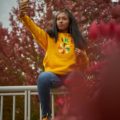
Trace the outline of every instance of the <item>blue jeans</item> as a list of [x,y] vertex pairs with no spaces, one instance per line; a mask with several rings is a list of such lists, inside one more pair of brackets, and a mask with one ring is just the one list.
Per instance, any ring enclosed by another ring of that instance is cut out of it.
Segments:
[[38,84],[37,82],[38,87],[38,91],[41,104],[42,113],[42,117],[46,116],[51,117],[51,106],[50,102],[51,104],[50,93],[50,89],[52,88],[56,88],[62,85],[63,85],[63,80],[60,76],[55,74],[51,72],[44,72],[40,73],[40,74],[38,78]]

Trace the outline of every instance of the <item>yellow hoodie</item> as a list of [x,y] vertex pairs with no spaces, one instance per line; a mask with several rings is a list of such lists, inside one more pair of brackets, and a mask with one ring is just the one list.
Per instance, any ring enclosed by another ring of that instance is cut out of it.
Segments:
[[[47,71],[52,72],[56,74],[63,75],[68,73],[72,71],[73,69],[73,67],[76,63],[76,58],[74,42],[70,34],[68,33],[58,33],[58,40],[56,43],[53,37],[52,39],[47,33],[47,32],[42,29],[35,24],[28,16],[25,16],[21,18],[25,26],[30,30],[33,35],[33,36],[39,45],[44,49],[46,53],[44,58],[43,63],[46,72]],[[87,58],[87,56],[84,57]]]

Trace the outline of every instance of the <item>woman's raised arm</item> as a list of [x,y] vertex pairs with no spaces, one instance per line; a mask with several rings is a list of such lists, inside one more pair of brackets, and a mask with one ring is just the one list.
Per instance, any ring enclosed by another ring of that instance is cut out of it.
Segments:
[[32,34],[35,39],[41,47],[45,50],[46,50],[47,46],[47,38],[48,34],[45,32],[47,31],[45,31],[38,26],[37,26],[35,22],[34,24],[34,21],[29,17],[27,11],[28,13],[29,5],[29,0],[19,0],[19,14],[20,20],[24,25],[25,26],[27,27]]

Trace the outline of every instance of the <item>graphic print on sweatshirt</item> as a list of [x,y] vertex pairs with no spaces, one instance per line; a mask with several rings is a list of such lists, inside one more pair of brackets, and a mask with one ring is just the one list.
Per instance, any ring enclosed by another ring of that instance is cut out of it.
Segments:
[[70,45],[70,40],[67,38],[62,38],[61,41],[58,46],[58,52],[62,54],[68,54],[70,51],[71,50]]

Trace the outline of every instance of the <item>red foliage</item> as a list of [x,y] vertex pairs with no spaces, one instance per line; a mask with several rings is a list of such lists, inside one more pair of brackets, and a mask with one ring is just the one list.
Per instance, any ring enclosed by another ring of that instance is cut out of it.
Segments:
[[[105,58],[110,56],[111,52],[115,52],[118,56],[119,46],[118,41],[120,41],[120,26],[113,22],[105,24],[112,16],[109,14],[111,6],[110,5],[110,1],[96,0],[87,0],[79,1],[81,0],[76,1],[66,0],[46,0],[47,14],[44,9],[46,5],[40,1],[37,5],[33,0],[30,4],[30,9],[29,14],[35,21],[39,25],[43,28],[47,28],[50,21],[52,17],[52,11],[56,11],[62,8],[68,8],[72,11],[76,18],[81,29],[85,36],[89,35],[89,39],[95,39],[93,40],[89,41],[88,51],[90,59],[90,65],[88,69],[83,73],[78,72],[69,76],[66,83],[70,91],[71,95],[71,100],[66,104],[71,103],[71,107],[69,110],[65,108],[66,116],[63,113],[63,120],[72,119],[71,115],[85,118],[88,117],[87,120],[94,120],[93,115],[98,114],[96,110],[96,106],[98,107],[96,103],[99,93],[98,95],[100,89],[99,84],[101,84],[100,80],[104,81],[101,77],[105,75],[99,76],[101,72],[105,71],[100,69],[107,63]],[[12,30],[8,33],[7,29],[0,27],[0,80],[0,84],[4,85],[8,85],[29,84],[36,84],[36,79],[38,75],[38,67],[42,68],[42,64],[43,52],[40,47],[36,47],[32,37],[30,33],[23,27],[19,21],[18,14],[18,7],[12,10],[10,15],[10,19]],[[87,32],[88,28],[92,21],[97,21],[97,23],[93,22],[89,29],[89,33]],[[59,98],[58,103],[62,105],[63,101]],[[112,72],[114,72],[112,69],[113,65],[110,69],[111,75],[113,75]],[[116,57],[115,63],[119,62]],[[119,79],[119,73],[118,76],[116,79]],[[37,13],[33,11],[36,9]],[[109,76],[106,73],[105,76]],[[101,103],[101,106],[105,105]],[[37,14],[37,18],[35,15]]]
[[[67,111],[65,115],[61,112],[59,116],[55,119],[58,120],[102,120],[100,119],[105,120],[120,119],[119,114],[120,106],[119,102],[120,98],[120,94],[119,83],[120,75],[118,71],[120,70],[120,65],[118,61],[120,60],[120,33],[119,35],[120,27],[120,23],[117,23],[113,20],[106,24],[105,22],[101,21],[98,23],[93,22],[89,30],[89,35],[90,39],[92,38],[91,42],[92,44],[88,49],[94,51],[94,53],[98,53],[93,56],[92,61],[90,65],[86,71],[82,73],[83,72],[75,72],[67,78],[69,79],[65,82],[67,86],[70,93],[70,98],[68,102],[67,101],[68,106]],[[63,110],[64,112],[64,107]]]
[[89,29],[89,38],[92,40],[96,40],[100,35],[99,27],[96,22],[95,20],[91,25]]

